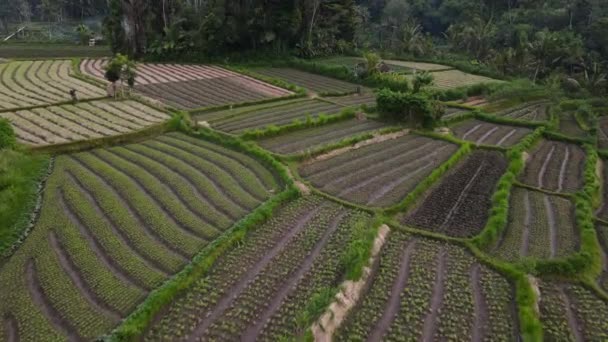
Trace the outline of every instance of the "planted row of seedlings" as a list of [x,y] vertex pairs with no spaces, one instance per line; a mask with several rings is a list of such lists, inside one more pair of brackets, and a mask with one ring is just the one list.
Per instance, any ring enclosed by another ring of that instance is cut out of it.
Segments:
[[445,89],[458,88],[477,84],[486,83],[491,83],[504,82],[498,80],[482,76],[466,73],[459,70],[453,69],[454,70],[449,70],[432,72],[433,80],[434,78],[433,87],[440,89]]
[[516,144],[523,139],[526,135],[530,134],[532,130],[528,128],[502,125],[476,120],[468,120],[459,124],[458,124],[452,128],[454,135],[459,138],[465,140],[470,141],[478,145],[492,145],[506,147],[510,147]]
[[285,155],[302,153],[308,150],[313,150],[316,148],[338,142],[349,137],[361,134],[368,133],[387,127],[385,123],[373,120],[366,120],[352,119],[315,127],[286,133],[281,135],[260,140],[259,145],[272,152]]
[[455,237],[473,237],[482,231],[486,224],[492,204],[491,199],[498,181],[507,169],[507,162],[503,155],[498,152],[484,151],[478,150],[462,161],[443,177],[442,181],[431,189],[414,209],[402,219],[403,223],[410,226],[435,232]]
[[511,193],[508,224],[504,232],[490,252],[494,255],[508,261],[516,262],[526,258],[549,259],[564,257],[576,252],[579,248],[579,233],[574,218],[574,206],[569,199],[519,187],[514,187]]
[[526,161],[526,165],[524,171],[520,177],[520,181],[527,185],[555,192],[575,192],[582,188],[583,184],[583,174],[585,159],[585,151],[577,145],[547,140],[542,140],[530,153]]
[[40,215],[35,227],[19,250],[0,269],[0,317],[10,317],[17,323],[15,333],[23,341],[91,340],[109,331],[133,310],[150,292],[183,267],[193,255],[269,197],[278,187],[275,177],[253,158],[211,143],[178,134],[172,134],[142,143],[58,157],[44,193]]
[[589,136],[589,133],[580,126],[574,115],[574,112],[571,111],[561,112],[559,118],[559,132],[567,136],[577,138],[585,138]]
[[57,106],[52,106],[27,110],[18,110],[14,112],[0,113],[0,118],[5,118],[10,121],[20,142],[24,144],[37,146],[63,143],[86,140],[123,134],[139,130],[169,120],[169,115],[135,101],[120,101],[100,100]]
[[540,293],[539,298],[540,317],[543,328],[543,338],[548,341],[571,341],[575,342],[592,341],[604,341],[608,339],[608,302],[598,297],[594,292],[582,285],[570,283],[560,283],[556,281],[543,281],[539,282]]
[[608,293],[608,226],[602,223],[598,223],[596,226],[596,230],[601,249],[602,271],[598,280],[598,285],[602,288]]
[[448,340],[461,341],[477,341],[490,340],[513,341],[519,338],[514,291],[510,283],[498,273],[476,261],[465,249],[449,244],[411,235],[394,230],[389,235],[377,263],[373,265],[371,283],[367,286],[359,304],[349,314],[334,338],[338,341],[401,341],[405,340],[436,341]]
[[222,131],[235,134],[239,134],[249,130],[261,129],[270,126],[282,126],[290,124],[297,120],[304,121],[310,118],[316,118],[322,114],[329,115],[339,113],[343,108],[342,106],[316,99],[308,99],[282,103],[277,105],[270,105],[264,108],[243,112],[237,115],[230,115],[228,111],[224,113],[228,114],[221,117],[214,115],[218,119],[213,119],[209,122],[213,128]]
[[24,107],[39,106],[68,101],[72,99],[70,91],[75,89],[77,97],[81,99],[102,97],[106,96],[105,91],[95,86],[70,76],[71,68],[71,60],[49,60],[47,61],[16,61],[8,63],[0,64],[0,109],[10,109]]
[[179,109],[195,109],[205,107],[216,107],[231,104],[236,104],[248,102],[253,102],[285,96],[292,95],[292,92],[242,75],[235,74],[232,76],[210,78],[185,81],[139,85],[135,87],[138,92]]
[[375,107],[376,103],[376,97],[374,93],[370,92],[366,92],[359,94],[354,94],[342,96],[326,97],[326,100],[337,103],[344,106],[360,106],[364,105],[370,107]]
[[320,161],[304,164],[299,167],[300,174],[322,191],[355,203],[378,207],[394,205],[401,200],[435,169],[448,159],[458,149],[457,145],[442,141],[414,135],[408,135],[403,137],[370,145]]
[[532,121],[546,121],[550,119],[549,110],[550,104],[545,101],[537,101],[525,103],[496,113],[493,115],[514,119]]
[[229,251],[213,265],[210,271],[164,310],[149,329],[144,339],[152,341],[171,340],[276,341],[303,335],[312,322],[309,309],[314,306],[316,297],[329,293],[342,282],[344,275],[341,259],[352,237],[353,225],[370,219],[369,215],[349,209],[315,196],[309,196],[291,202],[280,208],[277,213],[265,223],[249,232],[240,246]]
[[369,92],[369,89],[363,87],[356,84],[350,83],[332,78],[293,69],[287,68],[257,68],[252,70],[258,74],[269,77],[276,78],[301,87],[322,95],[338,95],[355,93],[360,91],[363,92]]

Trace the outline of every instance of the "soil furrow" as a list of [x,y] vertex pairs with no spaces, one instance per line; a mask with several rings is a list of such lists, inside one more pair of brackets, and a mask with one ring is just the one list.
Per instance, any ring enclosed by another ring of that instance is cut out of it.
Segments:
[[78,290],[79,294],[97,311],[105,316],[114,323],[117,323],[121,317],[120,313],[109,306],[92,291],[87,282],[83,278],[79,270],[63,247],[53,231],[50,231],[49,236],[49,242],[51,247],[58,259],[59,263],[65,274],[69,277],[71,281]]
[[273,248],[265,253],[260,260],[247,271],[234,286],[227,291],[217,303],[211,311],[207,313],[205,318],[189,336],[188,341],[197,341],[205,332],[230,306],[249,284],[264,268],[268,266],[273,259],[288,245],[290,241],[298,235],[305,228],[307,223],[323,208],[318,207],[307,213],[298,219],[289,231],[275,244]]
[[496,127],[494,127],[487,132],[479,138],[476,142],[476,144],[481,144],[489,137],[496,132],[499,128],[498,126]]
[[[165,215],[169,220],[173,226],[177,227],[190,237],[198,240],[207,241],[204,238],[190,228],[186,226],[175,217],[170,211],[166,204],[161,202],[147,189],[143,183],[131,175],[116,166],[97,153],[93,152],[92,154],[117,172],[129,179],[137,187],[139,191],[145,194]],[[157,179],[158,182],[171,194],[181,202],[183,203],[174,190],[167,186],[161,181]]]
[[416,240],[411,240],[403,251],[400,264],[400,268],[391,290],[390,296],[379,319],[375,324],[370,334],[366,340],[370,342],[380,341],[389,329],[399,311],[401,303],[401,298],[408,281],[410,268],[410,259],[414,251],[416,244]]
[[86,186],[79,181],[69,170],[66,170],[66,175],[86,198],[95,211],[111,229],[113,234],[114,235],[143,263],[151,269],[161,274],[167,278],[172,271],[165,268],[157,261],[148,257],[146,253],[141,253],[130,238],[125,234],[101,208],[99,203],[92,193],[88,190]]
[[405,175],[381,187],[370,195],[369,199],[367,202],[368,206],[372,204],[378,200],[404,182],[433,166],[434,162],[431,161],[415,170],[409,172]]
[[285,299],[297,286],[303,276],[310,271],[316,259],[325,247],[331,236],[335,233],[347,212],[343,211],[335,216],[319,241],[315,245],[313,249],[302,262],[296,272],[290,275],[283,283],[282,287],[274,294],[273,298],[269,299],[269,303],[265,310],[257,317],[257,322],[245,330],[241,337],[241,342],[255,342],[269,320],[283,303]]
[[580,326],[573,311],[571,301],[563,287],[564,286],[559,286],[559,291],[560,295],[563,299],[564,303],[564,310],[565,308],[569,329],[576,342],[584,342],[585,338],[581,332]]
[[463,135],[461,139],[464,140],[471,134],[478,130],[478,129],[483,125],[479,124],[470,129],[466,132]]
[[521,243],[520,255],[525,258],[528,254],[530,239],[529,237],[530,233],[530,228],[532,215],[531,210],[532,210],[530,202],[529,193],[528,191],[524,191],[524,208],[525,212],[524,223],[522,234],[522,245]]
[[74,327],[66,320],[62,316],[53,306],[50,300],[42,287],[38,278],[36,267],[34,260],[31,259],[27,261],[26,268],[26,272],[27,284],[30,295],[36,307],[38,307],[46,318],[53,326],[58,331],[66,337],[68,341],[84,341],[78,334]]
[[517,132],[517,129],[514,129],[512,130],[498,141],[496,145],[499,146],[503,146],[501,145],[505,142]]
[[64,213],[72,224],[77,228],[81,236],[86,242],[99,261],[121,281],[144,292],[148,292],[144,284],[143,284],[123,270],[106,252],[96,239],[94,238],[85,225],[76,214],[67,202],[63,191],[60,191],[60,203]]
[[570,151],[568,146],[564,146],[565,150],[565,155],[561,165],[559,175],[557,192],[561,192],[563,190],[564,180],[566,176],[567,167],[570,155]]
[[450,223],[450,221],[459,208],[460,206],[468,195],[469,190],[473,187],[477,178],[480,174],[486,163],[486,160],[482,160],[481,164],[479,166],[462,191],[458,196],[458,197],[454,204],[450,209],[443,222],[439,227],[437,231],[443,231],[446,226]]
[[434,341],[434,338],[438,324],[437,323],[440,308],[443,301],[444,290],[445,286],[444,282],[446,276],[447,252],[442,248],[438,254],[437,267],[435,283],[433,287],[433,294],[429,308],[429,312],[425,319],[424,326],[421,338],[421,341],[426,342]]
[[159,234],[144,223],[145,221],[137,210],[118,192],[116,188],[112,185],[100,174],[76,158],[72,157],[71,160],[97,178],[106,188],[109,191],[116,197],[121,204],[138,223],[138,227],[141,227],[147,235],[160,245],[166,248],[168,252],[170,251],[175,256],[185,262],[191,257],[188,254],[181,250],[162,238]]
[[550,245],[550,257],[553,258],[555,257],[557,250],[557,231],[555,217],[554,209],[549,197],[547,195],[543,195],[545,209],[547,221],[549,237]]
[[470,277],[473,295],[474,295],[474,309],[475,307],[474,316],[473,333],[471,341],[474,342],[481,342],[485,340],[486,336],[486,331],[485,327],[487,322],[488,311],[486,302],[480,285],[481,279],[481,266],[476,262],[471,269],[470,273]]
[[543,187],[543,179],[545,175],[549,162],[550,162],[555,149],[555,145],[553,145],[548,153],[539,171],[537,181],[538,187],[541,188]]
[[7,342],[19,342],[20,340],[17,320],[10,314],[6,314],[4,317],[3,321],[5,333],[5,338]]

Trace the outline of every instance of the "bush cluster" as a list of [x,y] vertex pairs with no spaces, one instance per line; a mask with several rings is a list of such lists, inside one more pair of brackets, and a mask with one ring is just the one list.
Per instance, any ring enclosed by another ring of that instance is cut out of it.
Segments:
[[0,118],[0,149],[11,148],[15,147],[16,143],[16,137],[13,129],[10,123],[7,119]]
[[377,94],[377,109],[380,115],[385,119],[398,122],[408,122],[415,127],[422,127],[427,129],[431,129],[437,126],[443,113],[443,109],[439,102],[433,99],[426,93],[411,93],[397,92],[387,89],[382,89]]

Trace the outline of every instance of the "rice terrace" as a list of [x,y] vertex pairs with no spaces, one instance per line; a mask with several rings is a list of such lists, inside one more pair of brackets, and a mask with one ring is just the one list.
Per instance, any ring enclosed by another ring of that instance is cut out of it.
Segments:
[[568,11],[554,4],[426,1],[398,0],[223,1],[111,0],[99,2],[15,0],[19,5],[0,10],[0,341],[425,341],[608,341],[608,61],[605,38],[608,10],[591,2],[577,1]]

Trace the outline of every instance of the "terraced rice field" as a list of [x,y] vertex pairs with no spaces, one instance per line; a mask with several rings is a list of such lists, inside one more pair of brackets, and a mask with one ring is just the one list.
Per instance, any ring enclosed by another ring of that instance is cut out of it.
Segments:
[[275,153],[286,155],[300,153],[333,143],[339,142],[340,140],[357,135],[372,132],[387,127],[386,124],[372,120],[365,120],[351,119],[353,120],[342,121],[330,124],[308,129],[290,132],[279,136],[263,139],[258,142],[260,146]]
[[55,170],[48,181],[39,218],[34,229],[20,248],[3,266],[0,272],[0,316],[11,331],[0,336],[17,336],[16,340],[30,341],[71,340],[92,340],[108,332],[133,310],[147,295],[184,266],[193,255],[269,197],[279,186],[274,176],[253,158],[204,141],[179,134],[168,134],[143,143],[56,157]]
[[482,76],[470,74],[454,69],[455,70],[450,70],[433,72],[432,75],[434,78],[434,87],[441,89],[446,89],[462,87],[483,83],[489,83],[504,82],[502,81]]
[[585,152],[578,145],[546,140],[542,140],[530,153],[530,155],[526,162],[526,167],[520,179],[520,181],[528,185],[556,192],[575,192],[583,186],[583,172],[585,160]]
[[598,280],[599,286],[608,292],[608,226],[604,224],[598,223],[596,226],[597,235],[599,240],[602,252],[602,272]]
[[16,61],[0,64],[0,109],[11,109],[45,105],[64,102],[71,100],[70,90],[75,90],[79,99],[99,98],[107,96],[105,90],[70,76],[72,67],[70,60],[48,60],[46,61]]
[[313,185],[323,191],[351,202],[377,207],[394,205],[404,198],[421,181],[446,160],[458,149],[456,145],[433,139],[413,135],[409,135],[400,138],[370,145],[320,161],[302,165],[299,169],[301,175]]
[[495,255],[509,261],[518,261],[527,257],[542,259],[549,259],[563,257],[578,251],[579,247],[579,232],[574,221],[574,206],[568,199],[522,188],[515,187],[512,192],[510,200],[509,217],[508,225],[503,235],[491,252]]
[[596,120],[598,120],[598,133],[597,131],[598,139],[598,147],[601,149],[607,149],[608,147],[608,117],[600,117]]
[[608,303],[599,298],[590,290],[580,285],[565,283],[554,283],[546,281],[540,281],[540,315],[543,326],[545,340],[550,341],[604,341],[608,339],[608,320],[604,319],[608,316]]
[[362,94],[355,94],[337,97],[331,97],[325,98],[329,101],[335,102],[341,105],[352,107],[350,106],[358,106],[365,105],[369,107],[376,107],[376,95],[370,92],[367,92]]
[[419,204],[402,221],[407,225],[455,237],[471,237],[479,233],[485,227],[492,204],[491,199],[498,181],[507,168],[507,160],[500,152],[476,151],[443,177],[442,181],[430,191]]
[[354,93],[360,88],[365,93],[368,89],[358,85],[323,76],[287,68],[257,68],[252,70],[258,74],[283,80],[284,81],[304,88],[316,93],[323,95],[338,95]]
[[516,119],[530,121],[546,121],[550,119],[549,111],[550,103],[543,101],[536,101],[538,102],[527,103],[495,113],[494,115],[503,117],[507,117],[512,119]]
[[576,138],[585,138],[590,134],[582,129],[576,120],[573,112],[567,112],[565,113],[561,113],[560,117],[559,126],[559,132],[565,135]]
[[469,120],[458,124],[452,128],[453,134],[457,137],[464,140],[470,141],[478,145],[493,145],[497,146],[510,147],[516,144],[526,136],[532,132],[530,128],[502,125],[476,120]]
[[519,339],[512,287],[508,281],[496,272],[479,263],[462,248],[447,244],[398,232],[392,232],[381,253],[380,260],[374,267],[372,281],[361,298],[361,303],[350,313],[336,336],[335,341],[399,341],[403,340],[438,341],[448,340],[461,341],[478,341],[491,340],[514,341]]
[[443,116],[442,115],[442,119],[452,119],[450,118],[458,117],[462,115],[470,112],[469,110],[461,108],[455,107],[447,107]]
[[339,284],[343,276],[340,265],[340,259],[351,238],[352,226],[358,222],[366,223],[370,216],[314,196],[309,196],[289,203],[279,210],[277,214],[266,223],[251,231],[240,247],[231,250],[218,260],[209,273],[170,305],[157,319],[146,335],[144,340],[155,341],[173,339],[187,340],[258,341],[276,341],[302,334],[307,326],[302,326],[299,315],[306,308],[314,294]]
[[10,112],[0,113],[0,118],[7,118],[13,126],[19,142],[27,145],[38,146],[67,143],[123,134],[143,129],[149,126],[161,123],[169,119],[170,115],[134,101],[99,100],[95,101],[40,108]]
[[224,132],[236,134],[240,134],[246,131],[265,128],[269,126],[282,126],[290,124],[297,120],[304,121],[309,117],[315,118],[322,114],[327,115],[338,114],[344,107],[336,104],[316,99],[307,99],[303,100],[298,100],[276,104],[272,104],[247,111],[235,110],[237,111],[227,110],[218,112],[214,112],[196,116],[197,120],[208,120],[212,127]]

